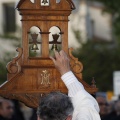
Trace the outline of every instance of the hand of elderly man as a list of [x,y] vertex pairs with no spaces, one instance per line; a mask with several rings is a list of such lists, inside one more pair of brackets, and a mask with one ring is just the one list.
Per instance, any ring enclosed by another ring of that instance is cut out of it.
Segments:
[[59,52],[55,51],[55,58],[51,57],[50,57],[53,61],[55,66],[60,73],[62,75],[63,75],[68,72],[70,71],[70,61],[66,53],[62,50]]

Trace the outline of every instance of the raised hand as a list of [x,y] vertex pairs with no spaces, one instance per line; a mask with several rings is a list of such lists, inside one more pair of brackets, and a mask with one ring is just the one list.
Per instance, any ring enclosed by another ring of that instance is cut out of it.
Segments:
[[55,58],[51,57],[50,57],[53,61],[56,68],[60,73],[62,75],[63,75],[68,72],[70,71],[70,61],[66,53],[62,50],[59,52],[55,51]]

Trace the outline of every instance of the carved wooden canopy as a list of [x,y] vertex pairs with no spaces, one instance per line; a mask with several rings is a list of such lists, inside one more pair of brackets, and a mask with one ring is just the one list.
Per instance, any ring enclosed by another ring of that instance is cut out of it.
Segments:
[[[64,93],[67,93],[67,89],[62,81],[59,73],[54,66],[53,62],[49,59],[49,57],[51,53],[51,44],[53,49],[54,46],[59,48],[59,50],[62,49],[70,56],[70,62],[71,68],[74,73],[79,80],[84,86],[86,90],[90,93],[94,93],[98,90],[97,89],[94,84],[94,80],[92,85],[88,85],[84,80],[83,82],[82,73],[83,67],[82,63],[78,61],[78,59],[73,56],[72,53],[72,48],[68,50],[68,17],[71,13],[71,11],[76,8],[75,7],[72,1],[73,0],[61,0],[57,3],[56,0],[34,0],[34,2],[31,2],[31,0],[20,0],[16,8],[17,8],[19,12],[22,17],[21,22],[22,20],[22,48],[17,48],[18,56],[11,61],[7,66],[8,73],[7,76],[7,80],[4,84],[0,86],[0,95],[6,98],[12,99],[16,99],[24,103],[28,106],[34,108],[38,107],[39,100],[43,95],[48,93],[52,91],[60,91]],[[55,27],[60,30],[55,30],[54,33],[50,30],[54,25]],[[36,29],[30,29],[34,26],[38,30],[36,33]]]

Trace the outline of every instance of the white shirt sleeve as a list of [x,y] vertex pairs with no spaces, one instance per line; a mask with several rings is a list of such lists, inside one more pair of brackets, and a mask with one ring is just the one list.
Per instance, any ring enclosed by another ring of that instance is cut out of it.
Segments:
[[68,89],[68,96],[71,97],[74,108],[73,119],[71,120],[100,120],[99,111],[99,107],[97,101],[85,90],[83,85],[82,85],[71,71],[67,73],[62,76],[61,78],[67,87]]
[[67,87],[68,89],[68,93],[69,97],[73,97],[77,94],[76,93],[82,90],[84,90],[84,89],[83,85],[79,82],[72,72],[70,72],[72,71],[68,72],[61,77],[61,78]]

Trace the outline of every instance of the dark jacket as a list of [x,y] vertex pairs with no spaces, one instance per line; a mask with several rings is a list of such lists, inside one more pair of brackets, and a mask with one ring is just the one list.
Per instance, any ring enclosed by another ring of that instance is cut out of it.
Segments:
[[1,116],[0,115],[0,120],[7,120],[9,119],[4,118]]

